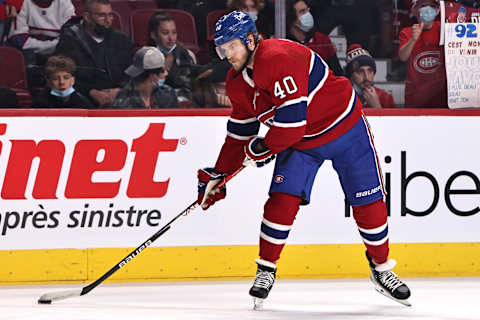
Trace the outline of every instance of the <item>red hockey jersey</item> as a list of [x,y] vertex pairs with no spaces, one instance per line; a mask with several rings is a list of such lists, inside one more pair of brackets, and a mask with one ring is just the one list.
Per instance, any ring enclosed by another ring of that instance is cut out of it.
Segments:
[[361,116],[361,103],[347,78],[335,76],[328,68],[327,64],[315,53],[305,46],[289,40],[269,39],[260,42],[254,56],[253,79],[249,77],[246,70],[234,78],[235,72],[232,68],[227,76],[226,85],[227,94],[232,102],[232,113],[227,125],[227,137],[221,151],[215,167],[221,172],[230,173],[240,166],[244,158],[243,147],[247,140],[258,133],[260,122],[270,127],[265,137],[265,143],[273,153],[278,153],[290,147],[296,149],[309,149],[325,144],[337,138],[354,126]]

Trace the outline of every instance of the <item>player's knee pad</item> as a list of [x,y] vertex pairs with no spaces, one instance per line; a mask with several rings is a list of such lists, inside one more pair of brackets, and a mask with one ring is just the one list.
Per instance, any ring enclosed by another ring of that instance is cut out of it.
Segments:
[[382,199],[377,201],[363,206],[353,206],[353,215],[358,227],[362,239],[365,244],[370,255],[376,263],[384,263],[387,259],[389,250],[388,245],[388,233],[387,212],[385,203]]

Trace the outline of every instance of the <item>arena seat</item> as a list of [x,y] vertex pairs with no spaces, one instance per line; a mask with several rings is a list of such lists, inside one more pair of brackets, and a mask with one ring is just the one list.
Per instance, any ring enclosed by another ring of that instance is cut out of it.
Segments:
[[14,48],[5,46],[0,46],[0,70],[2,70],[2,75],[0,78],[0,86],[8,87],[15,91],[17,94],[19,105],[23,107],[30,107],[32,103],[32,97],[28,89],[26,71],[23,54],[18,50]]

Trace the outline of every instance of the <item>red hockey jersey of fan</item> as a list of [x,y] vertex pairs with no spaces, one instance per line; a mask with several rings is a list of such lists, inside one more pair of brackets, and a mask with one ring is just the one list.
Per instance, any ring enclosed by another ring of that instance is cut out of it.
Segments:
[[347,78],[335,76],[321,58],[307,47],[289,40],[269,39],[260,42],[254,56],[253,79],[249,77],[245,69],[240,76],[234,78],[235,70],[231,69],[227,77],[226,86],[227,93],[232,103],[232,113],[227,125],[227,137],[215,166],[220,172],[231,173],[243,162],[243,145],[247,140],[258,133],[260,122],[270,127],[264,141],[273,153],[278,153],[290,147],[296,149],[309,149],[325,144],[337,138],[354,126],[361,116],[361,103]]

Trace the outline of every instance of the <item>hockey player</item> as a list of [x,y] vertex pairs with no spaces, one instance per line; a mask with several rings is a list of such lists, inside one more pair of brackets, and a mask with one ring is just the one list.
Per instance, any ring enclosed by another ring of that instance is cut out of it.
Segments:
[[[198,171],[199,187],[198,202],[204,210],[226,196],[225,186],[219,189],[214,187],[220,180],[240,166],[250,164],[260,168],[276,158],[275,166],[268,199],[264,207],[260,236],[260,249],[256,277],[249,293],[254,297],[255,307],[259,307],[268,295],[275,281],[276,265],[300,205],[308,205],[315,176],[324,160],[331,160],[340,180],[345,195],[353,208],[353,215],[367,250],[366,255],[371,271],[371,280],[379,292],[407,306],[410,290],[392,271],[396,261],[388,259],[389,248],[388,241],[387,210],[383,200],[384,194],[379,167],[369,127],[361,109],[362,105],[348,79],[334,76],[322,59],[306,47],[291,41],[278,39],[260,40],[253,22],[246,13],[235,11],[219,19],[216,25],[214,39],[218,54],[229,61],[233,67],[227,76],[226,89],[232,104],[232,113],[227,125],[227,135],[214,168],[205,168]],[[261,122],[270,127],[264,138],[257,136]]]

